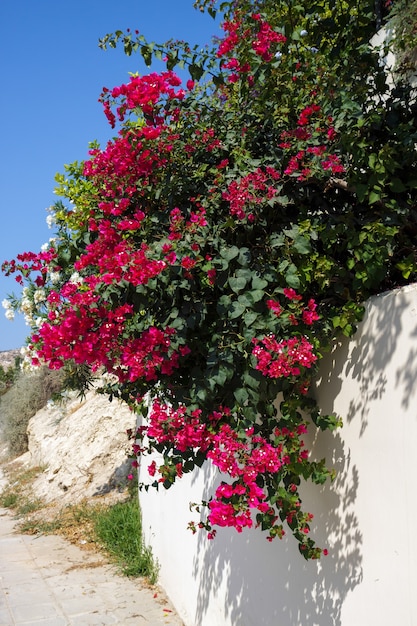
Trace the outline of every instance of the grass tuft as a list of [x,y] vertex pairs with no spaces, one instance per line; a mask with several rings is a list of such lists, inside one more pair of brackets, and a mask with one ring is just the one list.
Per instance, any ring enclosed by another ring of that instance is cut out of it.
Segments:
[[146,576],[152,584],[157,581],[158,568],[154,561],[150,548],[145,546],[142,539],[142,531],[140,511],[138,502],[136,498],[132,498],[104,509],[98,509],[93,519],[93,527],[97,538],[111,558],[119,567],[125,576]]
[[0,495],[0,505],[5,508],[13,508],[17,505],[18,499],[18,494],[14,492],[6,492],[1,494]]

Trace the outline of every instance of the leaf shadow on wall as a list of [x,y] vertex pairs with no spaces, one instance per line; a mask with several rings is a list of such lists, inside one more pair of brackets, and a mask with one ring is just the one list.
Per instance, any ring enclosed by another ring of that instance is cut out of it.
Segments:
[[[314,513],[315,517],[312,524],[312,536],[320,546],[329,548],[329,555],[318,561],[305,561],[289,531],[282,541],[267,542],[265,533],[256,528],[238,534],[234,529],[220,529],[214,541],[208,541],[203,533],[199,535],[198,557],[194,561],[194,577],[200,581],[194,626],[218,623],[209,617],[216,596],[224,598],[224,611],[227,616],[227,624],[246,626],[341,626],[341,611],[346,597],[362,579],[361,535],[354,509],[358,484],[358,472],[352,465],[339,435],[321,433],[311,446],[313,456],[320,458],[325,455],[337,472],[335,483],[322,486],[306,485],[302,495],[304,508]],[[208,499],[220,480],[206,468],[208,490],[203,496]]]
[[[336,349],[337,361],[333,361],[328,369],[329,383],[333,384],[336,379],[341,380],[341,374],[357,384],[355,398],[351,400],[346,417],[348,423],[359,418],[361,420],[360,437],[364,434],[369,422],[370,407],[377,401],[382,399],[387,392],[387,372],[396,356],[396,352],[399,348],[399,338],[404,336],[404,316],[409,308],[409,300],[406,293],[402,289],[371,298],[366,304],[366,312],[365,317],[353,339],[351,347],[347,338]],[[400,376],[408,377],[408,390],[417,382],[417,372],[415,361],[416,349],[410,351],[409,366],[401,369],[401,375],[397,374],[397,383],[400,383]],[[408,401],[409,393],[404,385],[403,403]]]
[[410,407],[417,388],[417,289],[411,288],[407,290],[401,289],[375,296],[366,303],[366,313],[364,318],[352,340],[345,338],[335,344],[331,354],[325,355],[320,368],[320,385],[322,389],[321,395],[327,402],[326,391],[331,386],[330,398],[336,398],[341,390],[342,380],[348,378],[355,386],[354,396],[349,402],[348,412],[343,417],[347,424],[360,419],[360,436],[364,435],[369,423],[371,408],[389,392],[387,373],[396,363],[396,391],[400,390],[402,407],[406,410]]
[[[394,354],[397,344],[397,338],[402,329],[401,320],[397,313],[395,300],[391,298],[386,300],[384,308],[368,302],[365,317],[354,336],[353,341],[345,338],[334,344],[332,352],[324,357],[320,370],[321,377],[319,383],[323,390],[321,396],[326,397],[326,389],[330,389],[330,398],[336,398],[341,390],[342,380],[349,378],[355,385],[355,391],[343,420],[349,423],[360,418],[360,428],[359,437],[363,436],[369,424],[369,413],[371,404],[383,397],[386,392],[387,382],[386,370]],[[326,412],[332,408],[321,407]]]
[[[329,546],[329,556],[318,562],[305,562],[299,554],[295,541],[289,536],[281,542],[268,543],[262,533],[254,530],[238,535],[235,530],[220,529],[217,537],[211,544],[203,536],[199,537],[200,552],[194,563],[194,572],[200,581],[197,612],[195,618],[196,626],[219,623],[209,619],[211,603],[217,595],[224,600],[227,624],[249,626],[341,626],[344,602],[362,580],[363,540],[358,517],[355,511],[360,477],[358,469],[352,461],[349,448],[340,435],[325,432],[318,434],[310,447],[316,459],[326,458],[328,466],[333,466],[338,474],[335,482],[320,488],[314,485],[305,488],[302,495],[304,508],[316,514],[311,534],[320,546]],[[338,396],[347,402],[347,410],[343,417],[347,424],[354,424],[361,438],[394,389],[387,377],[387,371],[395,367],[396,387],[404,410],[410,408],[417,388],[417,331],[414,317],[417,318],[416,287],[406,290],[398,290],[375,297],[366,303],[366,315],[353,339],[343,339],[323,361],[320,370],[318,397],[324,413],[333,412]],[[214,491],[214,485],[205,495],[206,500]]]
[[414,307],[409,307],[409,311],[412,317],[412,330],[408,336],[408,355],[403,357],[401,366],[396,370],[396,386],[403,390],[402,405],[403,409],[407,411],[413,406],[415,406],[415,395],[417,391],[417,305]]

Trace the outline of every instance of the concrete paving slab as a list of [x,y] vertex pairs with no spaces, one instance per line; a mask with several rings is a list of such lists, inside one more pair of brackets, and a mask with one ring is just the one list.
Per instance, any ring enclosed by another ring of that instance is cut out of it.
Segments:
[[140,579],[130,579],[119,575],[113,566],[103,563],[99,555],[84,551],[58,536],[30,536],[17,533],[16,522],[6,509],[0,509],[0,626],[179,626],[184,626],[162,589],[149,587]]

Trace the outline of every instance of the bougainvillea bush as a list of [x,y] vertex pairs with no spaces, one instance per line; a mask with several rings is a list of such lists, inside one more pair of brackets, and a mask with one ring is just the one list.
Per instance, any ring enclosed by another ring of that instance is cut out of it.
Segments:
[[[100,40],[103,48],[123,45],[127,54],[137,51],[150,67],[155,58],[165,63],[163,71],[131,76],[124,84],[104,89],[100,99],[115,136],[103,149],[93,144],[86,162],[72,164],[57,180],[61,200],[50,210],[57,234],[40,253],[23,253],[3,268],[25,286],[22,300],[11,303],[24,311],[32,329],[26,353],[33,364],[47,363],[52,369],[65,367],[78,386],[87,386],[94,375],[106,375],[105,393],[125,400],[145,421],[132,435],[134,451],[154,486],[168,487],[196,467],[208,462],[223,472],[220,484],[209,500],[196,507],[201,517],[189,527],[204,529],[212,539],[219,527],[249,528],[259,525],[270,541],[291,530],[305,558],[318,558],[325,550],[310,537],[311,514],[303,510],[299,490],[302,479],[321,484],[332,474],[323,461],[312,460],[303,440],[308,430],[337,428],[340,418],[322,414],[309,387],[322,355],[339,334],[351,335],[363,312],[362,303],[371,294],[416,279],[416,106],[412,90],[383,65],[386,52],[369,44],[378,26],[374,2],[238,0],[217,7],[213,2],[199,2],[199,7],[223,22],[213,48],[192,48],[182,42],[150,43],[139,32],[117,32]],[[160,452],[161,464],[145,459],[152,451]]]

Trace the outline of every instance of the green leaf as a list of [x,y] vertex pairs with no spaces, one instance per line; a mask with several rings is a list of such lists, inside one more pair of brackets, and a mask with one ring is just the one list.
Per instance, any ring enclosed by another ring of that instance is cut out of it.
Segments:
[[270,240],[270,244],[272,248],[278,247],[282,247],[285,243],[285,236],[281,233],[277,234],[275,234],[271,235]]
[[331,318],[332,323],[334,328],[342,327],[342,323],[341,316],[337,315]]
[[236,258],[239,254],[239,248],[235,246],[233,246],[226,248],[222,248],[220,249],[220,253],[221,257],[230,262],[232,259]]
[[219,357],[217,349],[214,349],[210,351],[206,362],[208,367],[212,367],[218,363]]
[[396,178],[395,178],[391,180],[389,185],[391,189],[394,193],[400,193],[406,190],[405,186],[400,179]]
[[231,305],[232,300],[230,296],[226,295],[224,295],[219,298],[216,308],[218,314],[223,315],[225,315],[229,309]]
[[193,80],[197,81],[202,77],[204,73],[204,69],[199,65],[195,63],[191,63],[188,68],[190,75]]
[[210,379],[214,381],[217,385],[222,386],[225,384],[228,378],[227,371],[225,367],[223,366],[224,367],[219,367],[217,373],[213,374],[210,375]]
[[368,189],[368,185],[358,183],[355,188],[357,197],[360,202],[364,201],[367,195]]
[[246,308],[242,303],[238,302],[233,302],[231,308],[229,312],[229,319],[235,319],[241,316],[244,312]]
[[166,66],[169,71],[172,71],[178,63],[178,52],[173,52],[175,53],[168,53],[167,57]]
[[236,293],[240,291],[245,288],[247,282],[245,278],[243,277],[230,277],[228,281],[229,284],[232,290]]
[[372,204],[373,204],[380,201],[381,199],[381,193],[373,190],[369,194],[369,203]]
[[239,388],[234,391],[234,396],[238,404],[238,405],[242,406],[248,401],[249,397],[248,391],[244,388]]
[[149,67],[152,63],[152,52],[149,46],[145,45],[141,47],[141,54],[144,60],[145,64]]
[[212,80],[215,86],[217,87],[221,87],[225,82],[223,75],[219,74],[221,75],[216,75],[212,76]]
[[301,236],[297,236],[293,244],[295,249],[301,254],[309,254],[311,251],[311,247],[309,239],[305,237]]
[[245,371],[243,377],[244,382],[251,388],[257,390],[259,387],[262,379],[262,375],[261,373],[254,370],[250,371]]
[[251,259],[251,254],[248,248],[241,248],[239,251],[238,259],[237,260],[240,265],[246,268],[249,264]]
[[254,311],[250,310],[251,311],[247,311],[244,316],[244,321],[246,325],[248,327],[252,325],[258,317],[260,315]]
[[253,297],[251,292],[246,292],[238,296],[238,302],[242,303],[246,307],[251,307],[254,303]]
[[289,268],[285,274],[285,279],[288,286],[294,288],[294,289],[298,289],[300,285],[300,280],[297,268],[294,264],[291,264]]
[[251,297],[251,298],[255,303],[260,301],[264,298],[265,294],[265,293],[263,290],[257,289],[249,292]]
[[254,275],[252,279],[252,288],[255,290],[262,290],[268,285],[268,281],[261,277],[257,275]]
[[228,307],[230,304],[232,300],[231,296],[224,294],[219,298],[218,303],[225,307]]
[[396,264],[396,267],[400,270],[403,277],[407,280],[412,273],[416,272],[417,266],[413,255],[409,255],[406,259]]

